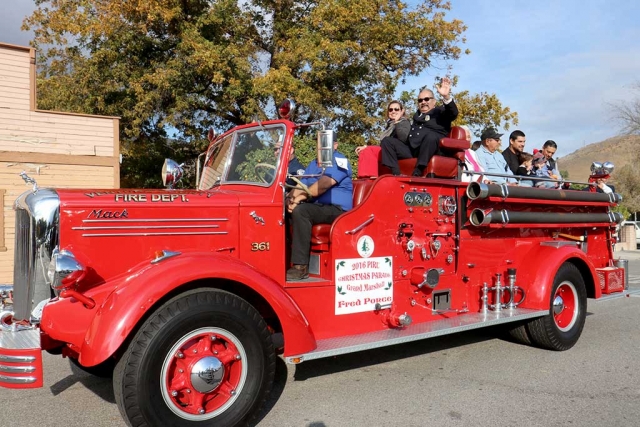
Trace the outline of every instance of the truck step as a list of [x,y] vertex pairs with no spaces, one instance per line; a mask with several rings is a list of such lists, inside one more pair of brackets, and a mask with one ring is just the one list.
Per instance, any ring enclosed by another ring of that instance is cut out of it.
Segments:
[[549,310],[536,310],[519,308],[511,310],[504,310],[500,312],[489,311],[485,313],[468,313],[449,318],[416,324],[400,329],[389,329],[350,336],[318,340],[316,349],[308,353],[299,355],[284,357],[287,363],[296,364],[309,360],[317,359],[366,350],[451,334],[480,328],[530,319],[544,316],[548,314]]

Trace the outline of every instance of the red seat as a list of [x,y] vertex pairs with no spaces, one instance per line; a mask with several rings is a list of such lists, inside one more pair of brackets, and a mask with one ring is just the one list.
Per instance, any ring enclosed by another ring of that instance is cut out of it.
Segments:
[[[439,143],[439,150],[441,154],[434,155],[425,169],[425,175],[430,177],[443,178],[459,178],[459,164],[464,162],[464,151],[470,148],[470,144],[466,139],[466,133],[464,129],[455,125],[449,133],[449,137],[442,138]],[[401,174],[411,176],[415,168],[417,162],[416,158],[399,160],[399,168]],[[381,164],[379,166],[379,175],[391,174],[391,169]]]
[[[311,238],[311,250],[318,251],[328,250],[328,247],[330,239],[330,231],[333,224],[317,224],[312,227]],[[375,181],[376,180],[364,179],[353,181],[353,206],[354,208],[362,202],[369,194],[372,186]]]

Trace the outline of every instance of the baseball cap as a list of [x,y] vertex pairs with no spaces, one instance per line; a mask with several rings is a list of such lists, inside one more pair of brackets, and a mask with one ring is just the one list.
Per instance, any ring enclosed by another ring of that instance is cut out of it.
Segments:
[[494,128],[487,128],[482,132],[481,136],[481,140],[492,139],[501,139],[499,138],[503,135],[502,133],[498,133],[496,129]]

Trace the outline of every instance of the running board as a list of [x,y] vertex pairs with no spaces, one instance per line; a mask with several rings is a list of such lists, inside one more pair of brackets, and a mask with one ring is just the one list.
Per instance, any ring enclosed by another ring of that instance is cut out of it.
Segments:
[[290,364],[296,364],[306,361],[399,344],[486,327],[540,317],[550,314],[548,310],[519,309],[507,310],[499,312],[490,311],[486,313],[472,313],[462,314],[454,317],[414,324],[402,329],[389,329],[356,335],[318,340],[316,349],[306,354],[285,357],[285,361]]
[[626,289],[621,292],[614,293],[606,295],[604,294],[599,298],[595,300],[596,302],[609,301],[621,298],[628,297],[636,297],[640,296],[640,289],[635,288],[633,289]]

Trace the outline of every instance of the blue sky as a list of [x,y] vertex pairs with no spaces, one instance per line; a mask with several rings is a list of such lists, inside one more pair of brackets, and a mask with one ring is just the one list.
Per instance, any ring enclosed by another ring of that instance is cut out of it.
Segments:
[[[519,114],[519,127],[527,136],[527,151],[540,146],[549,138],[558,142],[558,156],[566,155],[587,144],[600,141],[618,134],[621,125],[615,121],[610,105],[631,100],[637,93],[630,91],[631,84],[640,80],[640,1],[624,0],[613,1],[593,0],[452,0],[452,9],[446,16],[461,19],[467,26],[465,47],[472,51],[457,61],[439,63],[418,77],[411,78],[398,90],[413,90],[425,85],[431,85],[435,76],[441,75],[448,65],[459,78],[458,88],[475,92],[496,93],[501,101]],[[1,0],[5,6],[0,18],[0,42],[27,45],[31,35],[19,30],[23,18],[34,9],[32,0],[15,0],[7,7],[8,0]],[[508,142],[505,135],[502,147]]]
[[[640,80],[640,2],[628,0],[609,1],[595,0],[493,0],[489,1],[453,0],[449,17],[461,19],[468,26],[466,46],[472,53],[450,63],[440,63],[441,67],[452,66],[452,72],[459,76],[458,88],[475,92],[496,93],[503,104],[518,112],[519,122],[516,128],[521,129],[527,136],[526,150],[530,152],[550,138],[558,143],[558,156],[569,154],[583,146],[617,135],[621,126],[616,122],[610,105],[631,100],[635,94],[629,90],[632,83]],[[404,88],[410,90],[432,82],[435,75],[442,75],[442,70],[433,69],[418,78],[410,78]],[[507,135],[503,140],[503,149],[508,142]]]

